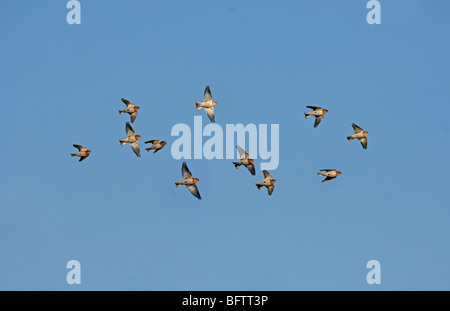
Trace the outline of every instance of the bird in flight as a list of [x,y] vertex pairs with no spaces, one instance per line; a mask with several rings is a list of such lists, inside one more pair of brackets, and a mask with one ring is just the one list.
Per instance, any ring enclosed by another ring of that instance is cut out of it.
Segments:
[[154,153],[155,153],[162,149],[167,143],[167,142],[159,140],[155,139],[157,140],[154,140],[146,141],[145,144],[150,143],[152,144],[152,146],[148,148],[146,148],[147,151],[154,150],[153,154]]
[[237,144],[237,148],[239,152],[240,157],[240,161],[236,162],[233,162],[237,170],[241,165],[243,165],[249,170],[252,175],[255,175],[255,167],[253,163],[254,161],[254,159],[249,158],[249,154],[243,149],[238,145]]
[[215,115],[214,106],[217,105],[217,102],[212,100],[212,96],[211,94],[210,87],[206,86],[204,93],[204,95],[203,102],[196,102],[196,109],[199,110],[202,108],[204,108],[207,115],[211,121],[211,122],[215,122]]
[[369,134],[369,132],[364,130],[355,124],[353,122],[352,126],[354,130],[354,134],[351,136],[347,136],[347,138],[350,142],[351,141],[354,139],[358,139],[364,149],[367,149],[367,134]]
[[315,129],[320,124],[328,110],[320,107],[311,106],[306,106],[306,107],[314,110],[310,112],[305,112],[305,119],[309,118],[307,117],[315,116],[315,120],[314,127]]
[[323,176],[327,177],[321,182],[326,182],[331,180],[335,178],[339,175],[343,173],[334,169],[321,169],[323,170],[319,170],[324,173],[317,173],[318,176]]
[[130,115],[131,123],[135,123],[134,122],[137,116],[138,111],[140,108],[139,106],[135,106],[135,104],[130,101],[123,98],[121,98],[122,102],[126,104],[126,108],[123,110],[119,110],[119,114],[127,113]]
[[92,150],[89,150],[85,147],[81,145],[73,144],[74,147],[78,149],[78,152],[74,153],[71,154],[71,157],[78,156],[80,157],[79,162],[83,161],[85,159],[90,155],[91,151]]
[[126,124],[126,132],[127,138],[122,140],[123,139],[119,139],[121,146],[126,145],[124,144],[129,143],[131,148],[138,157],[140,157],[140,148],[138,140],[142,137],[140,135],[136,135],[135,132],[129,123],[128,121]]
[[199,181],[199,179],[197,178],[193,178],[191,173],[186,164],[186,162],[183,162],[182,167],[182,174],[183,180],[180,182],[175,182],[176,187],[180,186],[185,185],[187,188],[191,193],[193,195],[199,199],[201,199],[201,197],[197,187],[195,183]]
[[264,179],[263,182],[259,183],[255,183],[259,191],[261,187],[267,187],[268,193],[271,196],[274,190],[274,184],[276,181],[267,170],[263,170],[264,175]]

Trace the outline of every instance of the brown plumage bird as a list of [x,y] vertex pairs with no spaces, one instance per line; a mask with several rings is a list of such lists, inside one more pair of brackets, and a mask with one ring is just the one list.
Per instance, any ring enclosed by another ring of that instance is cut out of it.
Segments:
[[354,130],[354,134],[351,136],[347,136],[348,141],[352,141],[354,139],[358,139],[360,142],[363,148],[363,149],[367,149],[367,134],[369,134],[369,132],[367,131],[365,131],[360,127],[353,123],[352,126]]
[[314,110],[312,112],[304,113],[305,115],[305,119],[307,119],[309,117],[314,116],[315,118],[314,128],[315,128],[320,124],[328,110],[320,107],[312,106],[307,106],[306,107]]
[[79,150],[78,151],[77,153],[71,153],[71,157],[78,156],[80,157],[79,162],[83,161],[84,160],[90,155],[91,151],[92,150],[89,150],[85,147],[81,145],[75,144],[72,145]]
[[154,150],[153,154],[154,153],[156,153],[164,147],[167,143],[167,142],[156,139],[154,140],[146,141],[145,144],[150,143],[152,144],[152,146],[148,148],[146,148],[147,151]]
[[134,122],[137,116],[138,111],[140,108],[139,106],[135,106],[135,104],[130,101],[123,98],[121,98],[122,102],[126,105],[126,108],[123,110],[119,110],[119,114],[128,113],[130,116],[131,123],[135,123]]
[[264,175],[264,179],[263,182],[259,183],[255,183],[259,191],[261,187],[267,187],[268,193],[271,196],[274,190],[274,184],[276,181],[267,170],[265,170],[263,171]]
[[335,178],[341,174],[343,173],[334,169],[322,169],[321,172],[325,172],[323,173],[317,173],[318,176],[323,176],[327,177],[321,182],[326,182],[331,180]]
[[243,149],[238,145],[237,144],[237,148],[239,152],[240,156],[240,161],[236,162],[233,162],[237,170],[241,165],[243,165],[249,170],[252,175],[255,175],[255,167],[253,163],[254,161],[254,159],[249,158],[249,154]]
[[201,197],[197,187],[196,184],[199,180],[198,178],[193,178],[191,173],[186,164],[186,162],[183,162],[182,167],[182,174],[183,180],[180,182],[175,182],[176,187],[180,186],[185,185],[186,187],[189,191],[193,195],[199,199],[201,199]]

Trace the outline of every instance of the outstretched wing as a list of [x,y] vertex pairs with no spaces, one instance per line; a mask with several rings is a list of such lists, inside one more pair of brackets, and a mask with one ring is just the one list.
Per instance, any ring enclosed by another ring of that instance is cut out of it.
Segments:
[[210,87],[208,86],[206,86],[204,93],[204,102],[211,101],[212,99],[211,90],[210,92]]
[[126,125],[126,133],[127,137],[129,137],[135,134],[135,132],[131,126],[129,122],[127,122]]
[[352,126],[354,130],[354,133],[358,133],[363,131],[363,129],[358,126],[357,125],[353,123]]
[[192,175],[186,164],[186,162],[183,162],[182,169],[182,175],[183,179],[189,178],[193,176]]
[[252,175],[255,175],[256,174],[255,169],[255,167],[253,163],[250,164],[246,166],[248,170],[249,170]]
[[200,194],[196,185],[195,184],[193,185],[186,185],[187,188],[191,193],[192,194],[199,199],[201,199],[201,198]]
[[364,149],[367,149],[367,137],[364,137],[360,139],[361,144]]
[[134,122],[137,116],[137,111],[133,112],[130,116],[131,123],[135,123]]
[[126,104],[127,108],[129,106],[134,106],[134,103],[130,102],[130,101],[123,98],[121,98],[122,102]]
[[266,170],[263,170],[264,178],[264,180],[269,179],[273,179],[271,174]]
[[241,159],[245,159],[249,157],[248,153],[238,145],[237,144],[237,148],[239,152],[240,158]]
[[87,148],[81,145],[74,144],[72,145],[80,151],[86,151],[87,149]]
[[272,194],[274,190],[274,185],[270,185],[272,186],[267,187],[268,191],[268,194],[271,195],[272,195]]
[[80,162],[87,158],[89,155],[85,156],[80,157],[79,162]]
[[326,182],[331,180],[335,178],[336,177],[327,177],[323,180],[322,181],[322,182]]
[[320,115],[322,116],[316,116],[314,126],[314,128],[318,128],[317,127],[321,122],[323,119],[324,115]]
[[207,115],[211,121],[211,122],[215,122],[215,116],[214,107],[210,107],[212,108],[204,108],[206,112]]
[[323,169],[319,171],[326,171],[326,172],[330,171],[334,171],[336,169]]
[[138,157],[141,157],[140,150],[139,142],[137,141],[132,143],[131,142],[130,146],[134,152]]
[[319,109],[320,109],[320,107],[312,106],[306,106],[306,107],[314,110]]

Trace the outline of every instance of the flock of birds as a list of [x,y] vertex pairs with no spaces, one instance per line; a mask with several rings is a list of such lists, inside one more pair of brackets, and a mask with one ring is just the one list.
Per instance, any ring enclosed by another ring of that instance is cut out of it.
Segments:
[[[187,165],[184,161],[181,168],[183,181],[175,182],[176,187],[185,185],[189,192],[199,199],[202,199],[196,184],[200,179],[194,178]],[[203,102],[196,102],[196,109],[199,110],[203,108],[211,122],[215,122],[215,112],[214,107],[218,103],[212,100],[212,96],[209,86],[206,86],[204,93]],[[128,143],[136,156],[141,157],[140,150],[139,140],[141,136],[136,134],[128,121],[125,128],[127,138],[118,140],[122,146]],[[233,163],[237,169],[242,165],[246,167],[252,175],[256,174],[254,163],[254,159],[250,158],[248,153],[238,145],[236,146],[240,156],[240,160]],[[314,129],[320,124],[328,110],[320,107],[312,106],[305,106],[313,110],[310,112],[305,112],[305,119],[311,117],[315,117]],[[349,140],[358,139],[364,149],[367,149],[367,135],[369,132],[364,130],[360,127],[353,123],[354,134],[346,137]],[[122,102],[126,105],[125,109],[119,110],[119,114],[129,113],[131,123],[135,122],[140,107],[128,100],[121,98]],[[266,187],[270,196],[273,193],[275,180],[267,170],[263,170],[264,180],[260,183],[255,183],[258,189]],[[76,144],[72,145],[79,151],[71,154],[72,157],[76,156],[80,157],[79,162],[84,161],[92,151],[81,145]],[[321,181],[326,182],[339,176],[342,172],[332,169],[323,169],[316,175],[327,177]],[[165,146],[167,142],[157,139],[144,142],[152,145],[146,151],[154,150],[155,154]]]

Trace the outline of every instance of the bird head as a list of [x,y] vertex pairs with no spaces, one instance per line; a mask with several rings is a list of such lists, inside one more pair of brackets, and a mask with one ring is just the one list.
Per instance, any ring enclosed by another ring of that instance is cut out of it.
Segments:
[[162,141],[161,144],[163,146],[165,146],[167,143],[168,142]]
[[327,109],[323,109],[324,114],[328,112],[328,110]]
[[89,155],[91,152],[91,150],[87,150],[86,153]]
[[365,134],[363,135],[366,135],[370,133],[367,131],[362,132]]
[[212,101],[213,106],[217,105],[218,103],[216,101]]
[[138,141],[141,137],[141,135],[135,135],[135,136]]
[[338,171],[336,171],[337,176],[338,175],[342,174],[342,172]]
[[274,183],[276,182],[276,179],[273,179],[271,180],[273,184]]
[[198,182],[200,180],[197,178],[193,178],[194,183]]
[[139,106],[135,106],[135,109],[138,110],[141,108]]
[[256,160],[250,158],[247,160],[251,163],[255,161]]

